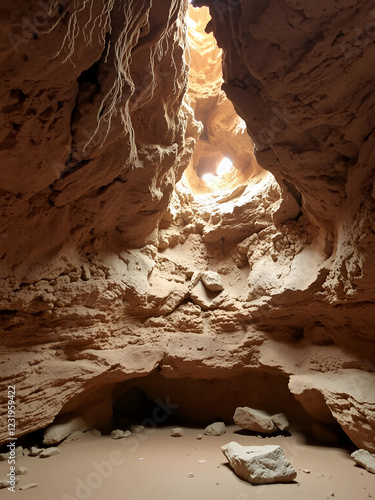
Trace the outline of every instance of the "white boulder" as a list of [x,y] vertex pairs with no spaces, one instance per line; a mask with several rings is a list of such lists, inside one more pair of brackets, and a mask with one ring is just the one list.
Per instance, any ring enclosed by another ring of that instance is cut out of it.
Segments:
[[254,431],[254,432],[271,433],[276,432],[278,429],[274,423],[270,415],[266,412],[261,410],[253,409],[249,407],[238,407],[235,411],[233,418],[234,422],[240,427],[244,429]]
[[364,468],[369,472],[375,474],[375,454],[372,454],[366,450],[362,449],[357,450],[351,454],[351,456],[355,461],[356,463]]
[[205,435],[214,436],[220,436],[225,434],[226,432],[226,427],[224,423],[222,422],[215,422],[206,427],[204,433]]
[[228,460],[230,465],[238,477],[253,484],[263,484],[283,482],[284,483],[293,481],[297,475],[297,473],[291,464],[287,459],[282,448],[276,445],[254,446],[242,446],[235,442],[231,442],[221,447],[222,452]]

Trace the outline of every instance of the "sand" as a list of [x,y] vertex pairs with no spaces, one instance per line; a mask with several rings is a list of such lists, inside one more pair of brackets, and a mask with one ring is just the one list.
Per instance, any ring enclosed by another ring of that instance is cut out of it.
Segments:
[[[62,443],[60,447],[61,454],[45,459],[24,456],[18,458],[17,465],[28,467],[28,474],[20,476],[18,487],[35,482],[38,487],[13,493],[1,489],[0,498],[47,500],[141,500],[145,499],[162,500],[247,500],[259,498],[263,500],[288,499],[297,498],[301,500],[319,499],[360,500],[375,498],[375,476],[356,466],[347,449],[322,446],[307,443],[305,436],[298,432],[293,432],[291,436],[260,437],[246,435],[235,426],[228,426],[226,434],[219,437],[205,436],[199,441],[197,435],[203,433],[202,429],[184,427],[185,436],[176,438],[170,436],[171,427],[146,429],[146,433],[134,435],[127,439],[113,440],[109,436],[93,437],[81,437],[78,441]],[[245,445],[280,444],[298,473],[296,481],[290,484],[282,484],[254,486],[237,478],[230,468],[219,447],[233,440]],[[0,462],[0,477],[6,475],[8,468],[7,462]],[[310,473],[302,472],[306,468]]]

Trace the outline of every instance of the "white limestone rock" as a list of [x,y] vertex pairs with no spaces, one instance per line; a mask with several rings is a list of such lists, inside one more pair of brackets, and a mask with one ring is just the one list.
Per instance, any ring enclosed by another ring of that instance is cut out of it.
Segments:
[[21,466],[17,466],[16,469],[15,474],[18,475],[23,475],[27,474],[28,470],[26,467]]
[[37,483],[29,483],[29,484],[19,487],[19,490],[25,490],[37,487]]
[[60,442],[64,439],[72,434],[76,431],[86,431],[92,427],[92,423],[87,421],[80,416],[72,415],[71,414],[58,417],[56,417],[55,421],[44,430],[43,443],[48,445],[51,444],[56,444]]
[[288,420],[285,414],[281,413],[278,413],[271,416],[271,419],[278,429],[283,432],[288,431],[290,425]]
[[205,428],[204,434],[206,435],[213,436],[220,436],[225,434],[226,432],[226,427],[224,423],[222,422],[216,422],[212,424],[211,424]]
[[224,290],[223,282],[222,279],[218,273],[213,271],[206,271],[201,273],[201,279],[205,287],[209,290],[213,292],[219,292]]
[[174,437],[181,437],[185,436],[185,433],[182,428],[173,428],[171,431],[171,436]]
[[[10,487],[10,482],[9,484],[8,478],[0,478],[0,489],[2,489]],[[15,477],[15,479],[14,483],[17,484],[19,483],[19,478],[17,477]]]
[[45,448],[39,448],[34,446],[30,448],[29,456],[30,455],[32,457],[39,456],[42,451],[44,451]]
[[41,458],[47,458],[56,455],[60,453],[60,449],[56,447],[49,447],[51,448],[47,448],[42,451],[39,456]]
[[256,446],[242,446],[235,442],[231,442],[221,447],[223,453],[229,462],[230,465],[238,477],[253,484],[265,484],[282,482],[284,483],[293,481],[298,474],[285,456],[283,449],[279,446],[274,445]]
[[355,461],[357,465],[359,465],[364,468],[369,472],[375,474],[375,454],[372,454],[366,450],[362,449],[357,450],[351,454],[351,456]]
[[124,436],[124,431],[119,429],[116,429],[112,431],[110,435],[111,438],[116,440],[118,439],[122,439]]
[[253,409],[249,407],[238,407],[235,411],[233,418],[234,422],[240,427],[244,429],[254,431],[254,432],[271,433],[276,432],[278,429],[274,423],[270,415],[266,412],[261,410]]
[[190,292],[190,297],[193,302],[198,305],[205,310],[211,310],[217,308],[222,302],[228,298],[228,294],[225,292],[213,292],[208,289],[203,285],[202,281],[199,281]]

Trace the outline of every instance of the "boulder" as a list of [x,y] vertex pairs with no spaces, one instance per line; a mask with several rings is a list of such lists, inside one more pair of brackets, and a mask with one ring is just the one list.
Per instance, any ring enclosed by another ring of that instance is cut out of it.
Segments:
[[369,472],[375,474],[375,455],[363,449],[359,449],[357,450],[351,454],[351,456],[355,461],[357,465],[359,465],[364,468]]
[[204,434],[206,435],[213,436],[220,436],[225,434],[226,432],[226,427],[224,423],[222,422],[216,422],[212,424],[211,424],[205,428]]
[[51,444],[56,444],[60,442],[71,434],[76,431],[86,431],[92,427],[92,423],[87,421],[80,416],[69,414],[60,417],[56,417],[55,421],[45,429],[43,439],[43,443],[48,445]]
[[267,412],[260,410],[254,409],[247,407],[238,407],[235,411],[233,418],[234,422],[243,429],[250,430],[255,432],[270,433],[276,432],[278,429],[274,423],[271,417]]
[[293,481],[297,475],[297,473],[291,464],[287,459],[282,448],[276,445],[254,446],[242,446],[236,442],[232,442],[221,447],[223,453],[229,462],[230,465],[238,477],[253,484],[263,484],[283,482],[284,483]]
[[209,290],[213,292],[219,292],[223,290],[224,290],[223,282],[221,277],[220,276],[217,272],[210,271],[206,271],[201,273],[201,279],[205,287]]
[[289,422],[285,414],[281,413],[278,413],[271,416],[271,419],[276,426],[280,431],[288,431],[289,427]]

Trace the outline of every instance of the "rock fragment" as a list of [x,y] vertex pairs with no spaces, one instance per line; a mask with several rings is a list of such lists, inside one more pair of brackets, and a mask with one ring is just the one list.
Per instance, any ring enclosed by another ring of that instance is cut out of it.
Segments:
[[124,431],[123,431],[119,429],[116,429],[112,431],[110,435],[111,438],[116,440],[118,439],[122,439],[124,436]]
[[279,446],[272,445],[258,446],[242,446],[235,442],[231,442],[221,447],[222,452],[226,457],[237,476],[244,480],[254,484],[264,484],[282,482],[292,482],[298,474],[285,456],[283,449]]
[[224,288],[222,279],[218,273],[213,271],[206,271],[201,273],[201,279],[205,287],[209,290],[213,292],[219,292],[223,290],[224,290]]
[[226,427],[224,423],[222,422],[213,422],[215,423],[211,424],[205,428],[204,434],[206,435],[213,436],[220,436],[225,434],[226,432]]
[[45,450],[45,448],[39,448],[34,446],[30,448],[30,452],[29,455],[33,457],[38,456],[39,456],[41,452]]
[[56,447],[45,448],[40,454],[39,457],[43,458],[47,458],[55,455],[60,454],[60,449]]
[[284,432],[289,430],[289,422],[285,414],[281,413],[278,413],[271,416],[271,419],[275,425],[279,430]]
[[29,484],[21,486],[20,488],[19,486],[19,490],[25,490],[37,487],[37,483],[29,483]]
[[17,466],[16,469],[15,474],[18,475],[23,475],[27,474],[28,470],[26,467],[21,466]]
[[278,429],[274,423],[270,415],[266,412],[261,410],[253,409],[249,407],[238,407],[235,411],[233,418],[234,422],[243,429],[250,430],[255,432],[270,433],[276,432]]
[[375,474],[375,454],[372,454],[366,450],[362,449],[358,449],[350,455],[355,460],[356,464],[364,468],[369,472]]
[[171,436],[174,437],[181,437],[185,436],[185,433],[182,428],[175,428],[171,429]]
[[56,444],[60,442],[64,439],[69,436],[76,431],[86,431],[92,427],[92,423],[87,421],[80,416],[69,414],[64,416],[56,417],[54,422],[45,429],[43,439],[43,444]]

